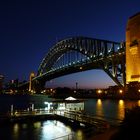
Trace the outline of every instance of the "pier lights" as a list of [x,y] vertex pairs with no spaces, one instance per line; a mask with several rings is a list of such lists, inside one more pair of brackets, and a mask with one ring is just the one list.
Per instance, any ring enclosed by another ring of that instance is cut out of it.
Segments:
[[49,110],[52,109],[52,103],[50,102],[44,102],[45,105],[47,105],[47,107],[45,107],[45,110]]

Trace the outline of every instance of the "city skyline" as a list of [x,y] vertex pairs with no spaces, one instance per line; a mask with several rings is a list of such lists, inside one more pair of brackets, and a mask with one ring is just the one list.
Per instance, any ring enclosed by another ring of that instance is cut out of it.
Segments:
[[[1,16],[2,22],[0,23],[1,27],[1,51],[0,57],[1,69],[0,73],[6,77],[6,80],[9,80],[19,78],[19,80],[28,80],[29,76],[32,71],[36,73],[40,63],[46,54],[53,45],[58,41],[69,37],[76,36],[83,36],[120,42],[125,40],[125,35],[126,25],[128,18],[138,12],[140,3],[138,0],[134,0],[133,2],[129,2],[125,0],[112,1],[108,0],[103,2],[95,0],[84,0],[80,1],[68,0],[67,2],[63,0],[59,2],[55,0],[49,1],[40,1],[16,2],[4,3],[0,5],[1,10]],[[92,70],[85,72],[81,73],[77,73],[52,80],[49,82],[47,82],[47,86],[52,87],[60,86],[64,86],[75,87],[75,83],[78,83],[79,88],[103,88],[115,84],[107,74],[101,70]]]

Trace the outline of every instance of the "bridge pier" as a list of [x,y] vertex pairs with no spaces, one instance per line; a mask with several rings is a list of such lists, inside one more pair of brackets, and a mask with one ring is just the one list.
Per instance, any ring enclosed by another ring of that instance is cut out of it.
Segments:
[[127,25],[126,34],[126,81],[128,85],[131,82],[140,82],[140,13],[137,13],[137,14],[129,18]]
[[139,97],[140,89],[140,12],[134,15],[135,16],[130,17],[127,23],[126,36],[126,81],[127,87],[126,85],[127,91],[129,93],[130,97],[134,96]]
[[32,84],[33,83],[32,80],[35,76],[35,73],[33,72],[30,73],[29,84],[29,92],[32,92],[34,90]]

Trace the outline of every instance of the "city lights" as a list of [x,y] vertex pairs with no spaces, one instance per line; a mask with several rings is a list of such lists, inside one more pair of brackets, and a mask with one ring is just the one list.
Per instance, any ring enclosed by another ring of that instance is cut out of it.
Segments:
[[121,90],[120,88],[119,93],[122,94],[123,92],[122,88]]
[[100,94],[102,93],[102,90],[98,89],[100,90],[97,90],[97,93]]

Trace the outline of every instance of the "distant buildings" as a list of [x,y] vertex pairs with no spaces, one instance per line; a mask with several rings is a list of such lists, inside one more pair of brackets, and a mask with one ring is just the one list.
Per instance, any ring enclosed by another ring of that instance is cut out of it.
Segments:
[[3,88],[4,84],[4,76],[0,74],[0,92]]

